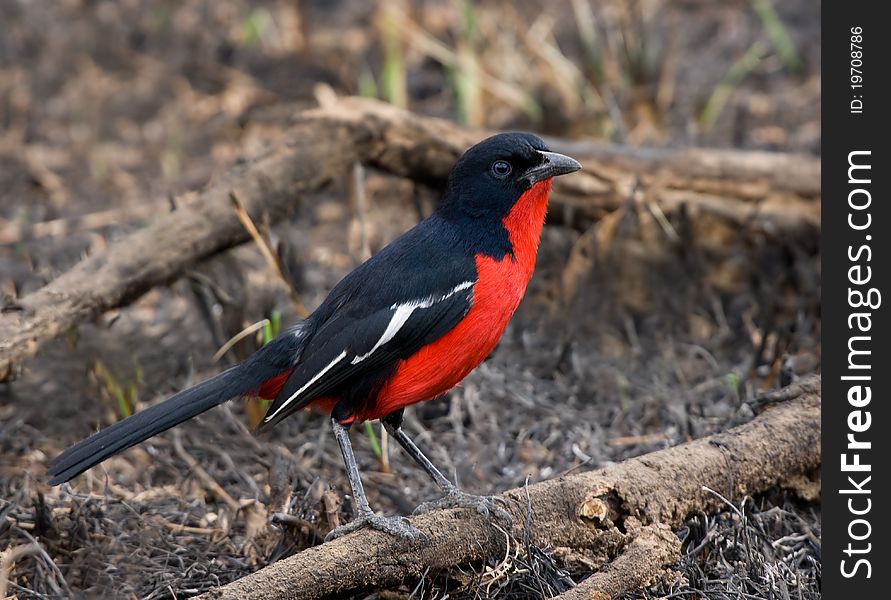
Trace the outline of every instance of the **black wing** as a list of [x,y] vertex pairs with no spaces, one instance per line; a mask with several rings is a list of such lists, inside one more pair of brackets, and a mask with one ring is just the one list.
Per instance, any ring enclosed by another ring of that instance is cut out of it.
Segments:
[[476,271],[473,255],[461,251],[450,234],[449,226],[432,216],[366,262],[341,281],[310,319],[314,321],[313,332],[291,374],[269,408],[259,429],[270,428],[295,411],[324,396],[340,395],[352,385],[381,373],[386,374],[401,359],[408,357],[454,328],[471,308]]
[[439,338],[456,326],[471,308],[474,281],[465,281],[457,284],[450,289],[423,297],[396,303],[362,318],[357,318],[348,314],[334,316],[320,328],[304,352],[306,360],[296,365],[292,373],[269,408],[261,428],[270,427],[317,398],[337,393],[348,382],[359,380],[370,374],[381,372]]

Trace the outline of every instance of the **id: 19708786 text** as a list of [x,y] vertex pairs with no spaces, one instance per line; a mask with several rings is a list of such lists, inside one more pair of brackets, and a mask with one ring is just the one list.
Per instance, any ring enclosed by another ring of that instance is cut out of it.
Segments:
[[850,28],[850,83],[853,95],[850,105],[850,110],[851,114],[862,114],[863,110],[863,51],[863,28],[859,26],[855,26]]

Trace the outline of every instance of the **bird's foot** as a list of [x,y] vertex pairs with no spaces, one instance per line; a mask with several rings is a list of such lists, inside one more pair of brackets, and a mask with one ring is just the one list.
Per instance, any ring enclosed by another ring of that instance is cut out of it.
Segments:
[[512,516],[505,510],[506,503],[504,499],[496,496],[478,496],[464,492],[457,488],[452,489],[440,499],[423,503],[415,509],[414,514],[418,514],[441,508],[454,508],[458,507],[474,509],[488,519],[493,515],[502,519],[510,526],[513,522]]
[[357,517],[350,522],[334,529],[325,536],[326,542],[366,527],[387,533],[414,542],[428,540],[427,535],[411,525],[405,517],[398,516],[386,517],[380,516],[373,513],[368,513]]

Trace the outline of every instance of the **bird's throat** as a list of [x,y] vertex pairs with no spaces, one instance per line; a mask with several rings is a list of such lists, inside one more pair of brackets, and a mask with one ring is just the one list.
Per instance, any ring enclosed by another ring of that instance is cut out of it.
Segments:
[[534,268],[536,255],[547,210],[548,196],[554,179],[550,178],[535,184],[523,193],[503,220],[503,224],[508,233],[514,260],[527,270],[530,277]]

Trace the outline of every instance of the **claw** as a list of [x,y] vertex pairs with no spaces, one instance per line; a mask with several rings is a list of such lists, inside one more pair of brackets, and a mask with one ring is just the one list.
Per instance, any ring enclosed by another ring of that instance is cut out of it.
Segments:
[[429,540],[428,536],[408,523],[407,519],[399,516],[383,517],[370,513],[359,517],[348,523],[334,529],[326,535],[325,540],[327,542],[357,530],[367,527],[393,535],[414,542]]
[[508,505],[503,498],[496,496],[478,496],[466,493],[456,488],[440,499],[423,503],[416,508],[413,514],[418,514],[437,509],[461,507],[474,509],[486,518],[491,518],[492,514],[506,522],[509,526],[513,524],[512,516],[502,507]]

